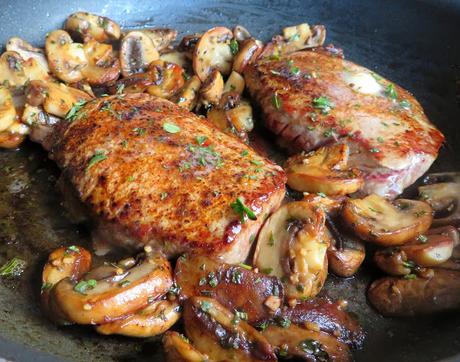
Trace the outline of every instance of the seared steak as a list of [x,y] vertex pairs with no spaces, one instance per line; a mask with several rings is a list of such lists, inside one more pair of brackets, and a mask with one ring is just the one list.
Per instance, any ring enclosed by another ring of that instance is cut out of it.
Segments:
[[342,59],[338,53],[331,54],[322,48],[315,51],[301,51],[281,56],[267,56],[267,52],[256,62],[245,69],[245,79],[252,95],[262,109],[267,127],[280,137],[283,143],[292,151],[309,151],[329,143],[338,142],[346,143],[350,146],[352,166],[362,169],[367,175],[363,193],[375,193],[388,196],[395,196],[422,175],[432,164],[444,139],[443,135],[429,122],[420,105],[410,93],[367,69]]
[[[221,257],[224,261],[232,263],[244,260],[249,252],[251,242],[257,233],[266,215],[279,206],[285,192],[285,175],[281,168],[264,158],[235,138],[219,131],[206,121],[168,101],[144,94],[130,94],[100,98],[89,102],[76,113],[72,122],[61,127],[56,136],[51,156],[63,170],[63,174],[75,187],[79,196],[98,221],[98,235],[108,242],[137,247],[148,245],[161,250],[170,256],[185,252],[193,252]],[[239,204],[240,214],[231,205],[238,198],[256,214],[258,220],[250,220]]]

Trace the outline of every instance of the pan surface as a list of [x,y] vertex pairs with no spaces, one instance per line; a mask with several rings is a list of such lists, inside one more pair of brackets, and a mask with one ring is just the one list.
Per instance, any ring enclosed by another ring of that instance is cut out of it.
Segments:
[[[396,0],[278,1],[259,0],[250,2],[193,0],[180,2],[172,0],[70,1],[2,0],[0,4],[0,40],[3,45],[10,36],[19,36],[37,45],[43,44],[45,33],[61,26],[67,15],[80,9],[111,17],[125,27],[154,26],[172,26],[183,34],[201,31],[217,25],[232,26],[238,24],[244,25],[258,38],[266,40],[285,26],[304,22],[324,24],[328,31],[328,41],[344,49],[346,57],[379,73],[411,91],[423,105],[429,117],[446,135],[447,141],[432,171],[460,171],[460,112],[458,101],[460,82],[460,52],[458,38],[460,31],[460,2],[443,0],[423,1]],[[58,170],[38,146],[27,143],[18,151],[0,151],[0,265],[13,256],[25,258],[29,264],[25,272],[19,279],[0,280],[0,357],[21,361],[81,360],[85,361],[128,360],[162,360],[160,343],[155,339],[141,341],[127,338],[99,336],[89,328],[75,327],[57,328],[43,318],[39,309],[40,270],[49,252],[58,245],[89,242],[88,232],[71,224],[66,217],[55,187]],[[349,279],[329,278],[324,294],[349,300],[350,310],[357,314],[367,334],[365,349],[354,352],[357,361],[434,361],[447,358],[457,359],[460,352],[460,314],[456,313],[420,318],[394,319],[384,318],[375,313],[366,302],[365,293],[367,286],[378,274],[371,265],[366,265],[356,277]]]

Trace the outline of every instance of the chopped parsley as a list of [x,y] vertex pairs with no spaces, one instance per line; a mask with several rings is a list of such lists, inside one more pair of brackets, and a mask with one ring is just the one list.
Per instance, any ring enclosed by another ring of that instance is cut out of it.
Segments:
[[265,269],[261,269],[261,272],[268,275],[271,274],[272,270],[273,272],[273,268],[263,268]]
[[376,138],[376,140],[380,143],[384,143],[384,139],[383,138],[379,136],[379,137]]
[[41,291],[45,291],[50,289],[52,288],[54,284],[49,282],[46,282],[42,284]]
[[201,146],[206,142],[207,138],[206,136],[197,136],[196,139],[198,145]]
[[125,84],[121,83],[117,85],[116,95],[117,94],[123,94],[125,88]]
[[131,281],[127,280],[123,281],[121,281],[118,285],[123,288],[124,287],[125,287],[131,284]]
[[144,128],[137,127],[133,129],[133,132],[138,136],[142,136],[146,133],[146,129]]
[[20,276],[23,272],[27,264],[26,261],[17,257],[14,257],[14,258],[10,260],[6,263],[0,268],[0,276],[5,277],[13,277]]
[[378,153],[381,151],[377,148],[371,148],[369,151],[372,153]]
[[241,284],[243,279],[242,271],[236,268],[235,268],[232,273],[231,278],[232,283],[237,284]]
[[314,108],[321,110],[321,114],[322,113],[326,115],[329,113],[334,106],[328,98],[324,96],[320,96],[320,97],[313,99],[313,103],[312,103]]
[[320,342],[317,341],[312,339],[306,339],[298,344],[299,349],[306,353],[314,356],[316,361],[323,362],[328,361],[330,360],[329,355],[324,349]]
[[239,263],[238,266],[247,270],[252,270],[252,267],[249,265],[243,263]]
[[88,290],[94,289],[96,287],[97,283],[97,281],[93,279],[88,279],[90,280],[83,280],[79,282],[75,285],[73,289],[77,292],[81,294],[86,294],[84,293]]
[[239,50],[239,46],[237,41],[235,40],[237,39],[232,39],[229,44],[229,45],[232,55],[236,55],[237,54]]
[[418,218],[419,218],[427,214],[428,213],[424,210],[420,210],[420,211],[415,212],[415,216]]
[[162,192],[160,195],[160,199],[163,200],[167,198],[168,194],[167,192]]
[[428,241],[428,237],[422,234],[418,236],[417,239],[419,241],[423,243],[426,243]]
[[286,317],[280,317],[276,319],[278,325],[282,327],[283,328],[289,328],[291,324],[291,320]]
[[405,279],[415,279],[418,277],[414,274],[408,274],[403,277]]
[[268,244],[270,246],[274,246],[275,242],[273,234],[273,232],[271,232],[269,237]]
[[396,100],[397,98],[397,93],[394,84],[390,83],[387,87],[385,91],[385,95],[389,98],[393,100]]
[[96,151],[95,153],[89,161],[87,167],[86,166],[86,171],[87,171],[92,167],[99,162],[103,161],[103,160],[107,159],[107,154],[106,156],[105,151]]
[[203,312],[207,312],[211,309],[212,305],[210,302],[206,301],[201,301],[200,304],[201,309]]
[[165,122],[163,125],[163,130],[167,131],[166,132],[174,134],[180,132],[181,130],[181,128],[175,124],[173,123]]
[[73,104],[72,107],[67,113],[64,120],[71,121],[71,122],[77,119],[79,111],[82,109],[87,102],[88,101],[81,101]]
[[401,100],[399,103],[400,107],[406,110],[410,110],[411,106],[411,104],[406,100]]
[[256,220],[257,218],[255,214],[250,208],[245,205],[243,201],[239,198],[237,198],[235,202],[230,204],[231,208],[240,216],[241,223],[245,223],[245,214],[249,219],[253,220]]
[[278,95],[277,93],[274,93],[272,97],[272,103],[274,107],[278,110],[281,109],[282,104],[281,100]]
[[234,325],[238,324],[241,320],[246,321],[248,320],[248,314],[245,312],[236,310],[234,316],[232,320],[232,324]]
[[241,152],[241,156],[244,157],[248,155],[249,154],[248,150],[244,150]]
[[258,166],[259,166],[263,165],[263,162],[255,160],[251,160],[250,162],[255,165]]

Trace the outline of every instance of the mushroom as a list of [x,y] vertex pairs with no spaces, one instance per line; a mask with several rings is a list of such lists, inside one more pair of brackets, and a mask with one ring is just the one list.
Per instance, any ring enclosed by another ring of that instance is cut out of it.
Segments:
[[316,25],[311,27],[306,23],[298,25],[289,27],[283,29],[283,37],[284,43],[280,43],[280,51],[284,54],[307,48],[320,47],[323,45],[326,37],[326,28],[322,25]]
[[67,113],[71,110],[75,103],[90,100],[91,98],[88,94],[75,88],[69,87],[61,83],[35,81],[31,81],[26,90],[26,100],[28,104],[35,106],[39,106],[43,104],[43,107],[46,112],[61,118],[65,117]]
[[94,40],[98,42],[107,42],[120,39],[121,30],[119,25],[111,19],[86,12],[77,12],[70,15],[66,20],[65,25],[65,29],[73,35],[82,39],[85,43],[91,40]]
[[209,75],[205,82],[203,84],[200,91],[201,96],[205,103],[209,103],[214,105],[218,104],[221,98],[223,92],[224,84],[223,78],[218,69],[214,69]]
[[382,314],[386,316],[412,316],[432,313],[450,310],[455,310],[460,308],[460,271],[447,270],[441,269],[433,269],[431,275],[426,278],[418,277],[412,274],[411,278],[386,277],[377,280],[372,283],[367,293],[370,303]]
[[420,198],[430,204],[435,212],[433,223],[436,225],[460,225],[460,209],[459,205],[460,185],[460,173],[454,172],[447,172],[445,173],[435,173],[427,176],[424,181],[426,185],[418,188]]
[[330,245],[327,251],[328,263],[329,269],[336,275],[343,277],[350,277],[355,274],[365,259],[365,248],[363,243],[358,239],[335,229],[331,229],[336,227],[328,223],[329,231],[331,235],[330,241],[331,239]]
[[165,62],[161,60],[151,62],[148,68],[148,72],[151,77],[153,84],[148,87],[147,91],[149,94],[163,98],[170,98],[177,93],[184,84],[183,70],[182,67],[174,63]]
[[145,308],[128,317],[100,325],[96,327],[96,332],[106,335],[116,334],[133,337],[139,337],[141,338],[152,337],[163,333],[172,327],[177,322],[180,317],[180,306],[176,301],[160,300],[158,301],[154,301]]
[[122,39],[120,47],[120,59],[122,76],[127,77],[133,74],[145,71],[150,63],[158,59],[159,59],[159,54],[152,41],[147,35],[139,31],[130,31]]
[[18,37],[13,37],[8,40],[6,47],[6,51],[13,51],[17,53],[21,56],[23,60],[27,61],[30,59],[35,59],[35,60],[43,70],[44,72],[48,73],[50,72],[49,68],[48,63],[43,50],[38,48],[33,47],[30,43]]
[[[267,275],[261,272],[254,271],[250,266],[242,264],[238,265],[231,265],[222,263],[204,256],[188,256],[178,259],[175,269],[175,279],[181,300],[196,296],[205,295],[215,299],[225,307],[234,310],[245,311],[248,323],[255,324],[270,319],[273,314],[277,312],[284,295],[283,285],[276,277]],[[278,308],[267,308],[266,302],[274,299],[278,301]]]
[[120,73],[120,65],[119,61],[115,56],[111,45],[100,43],[94,40],[91,40],[84,44],[83,48],[88,62],[88,65],[81,70],[83,77],[87,80],[90,85],[101,85],[113,82],[117,79]]
[[254,124],[251,104],[247,101],[243,100],[236,106],[226,111],[227,118],[233,126],[234,126],[238,133],[243,133],[252,131],[254,127]]
[[326,38],[326,30],[325,26],[321,25],[316,25],[312,27],[311,35],[306,42],[307,48],[322,47]]
[[230,29],[223,27],[215,27],[204,33],[196,44],[193,55],[193,68],[196,75],[204,82],[212,72],[215,69],[219,70],[223,75],[230,75],[233,57],[231,49],[229,45],[233,35]]
[[233,70],[243,75],[243,72],[246,66],[254,61],[258,56],[261,52],[263,48],[263,44],[258,40],[252,38],[246,40],[242,43],[239,51],[235,56],[233,63]]
[[348,166],[349,156],[349,148],[347,144],[334,144],[329,146],[325,146],[308,153],[301,153],[291,157],[285,162],[285,170],[287,174],[288,181],[287,182],[290,187],[297,191],[321,193],[329,195],[344,195],[353,193],[359,190],[364,184],[364,180],[361,172]]
[[283,36],[284,40],[291,43],[296,45],[300,50],[302,47],[312,35],[312,32],[308,23],[303,23],[298,25],[287,27],[283,29]]
[[61,247],[53,251],[49,256],[42,273],[41,300],[42,308],[49,318],[56,320],[58,322],[62,322],[59,318],[59,314],[55,314],[50,310],[49,299],[50,292],[57,283],[66,278],[74,281],[80,279],[84,274],[88,272],[91,267],[92,261],[92,257],[89,251],[80,246],[71,245],[67,247]]
[[4,86],[8,87],[15,95],[22,94],[24,85],[31,80],[46,80],[50,78],[46,70],[44,70],[35,58],[31,58],[26,61],[22,58],[20,54],[14,51],[5,51],[0,58],[0,83]]
[[71,87],[82,91],[88,94],[91,98],[95,98],[96,97],[89,83],[83,80],[75,83],[73,83],[67,84]]
[[261,271],[285,280],[286,293],[290,298],[301,299],[314,297],[321,289],[327,276],[327,253],[328,244],[325,234],[325,215],[323,210],[305,201],[298,201],[283,205],[267,219],[259,234],[258,241],[254,256],[254,263]]
[[223,92],[235,92],[241,95],[243,93],[245,86],[245,81],[242,75],[235,71],[232,71],[230,75],[225,83],[224,87]]
[[241,42],[242,42],[252,37],[248,30],[244,27],[240,25],[236,25],[233,29],[233,37],[236,41]]
[[49,150],[51,145],[49,143],[53,140],[49,140],[49,136],[52,134],[54,129],[56,125],[61,119],[51,115],[44,111],[42,107],[36,107],[29,104],[25,104],[25,105],[21,120],[24,124],[28,125],[30,128],[29,138],[33,141],[41,144],[47,150]]
[[201,86],[201,82],[198,76],[194,75],[187,80],[185,84],[179,92],[177,98],[177,103],[178,105],[191,111],[196,107],[198,100],[198,93]]
[[177,37],[177,30],[170,28],[144,28],[140,29],[136,29],[134,30],[140,32],[150,38],[155,48],[159,53],[167,49],[170,45]]
[[447,226],[428,230],[425,234],[420,235],[401,246],[377,251],[374,255],[374,260],[378,267],[390,275],[399,276],[409,275],[412,271],[417,271],[422,267],[433,267],[441,265],[448,261],[453,255],[454,248],[459,244],[459,234],[456,228],[452,226]]
[[261,333],[276,350],[279,355],[290,357],[299,357],[308,361],[352,361],[351,353],[347,345],[339,341],[332,336],[326,333],[300,327],[294,324],[280,326],[270,325]]
[[75,43],[67,32],[63,30],[55,30],[48,34],[46,38],[45,49],[49,66],[53,74],[64,82],[78,82],[84,78],[81,71],[88,63],[82,44]]
[[[15,121],[9,129],[5,131],[0,131],[0,148],[9,149],[14,149],[18,147],[25,139],[25,137],[29,130],[27,126],[19,122]],[[17,131],[11,131],[12,129]]]
[[13,102],[13,98],[10,91],[6,87],[0,86],[0,132],[7,130],[13,124],[17,117],[17,113]]
[[202,353],[206,353],[211,360],[221,361],[224,360],[232,360],[252,362],[259,361],[276,361],[276,357],[270,345],[264,337],[244,320],[244,312],[240,311],[233,313],[224,307],[214,299],[202,297],[192,297],[185,302],[183,315],[186,335],[192,342],[196,349]]
[[69,278],[62,279],[51,291],[50,295],[56,310],[69,321],[81,324],[98,324],[107,323],[115,320],[144,308],[148,305],[149,301],[157,299],[168,291],[172,284],[171,266],[163,256],[155,254],[142,255],[131,263],[124,265],[119,263],[108,270],[106,266],[93,270],[77,283]]
[[358,236],[362,239],[371,242],[384,246],[390,246],[401,245],[421,234],[425,233],[430,227],[432,220],[432,208],[425,202],[413,200],[399,199],[392,202],[378,195],[373,194],[361,199],[349,199],[345,202],[342,212],[343,220],[353,231]]
[[193,56],[196,45],[200,39],[203,34],[199,33],[194,33],[196,34],[185,35],[182,39],[177,48],[177,50],[181,51],[182,52],[191,60],[193,59]]
[[146,91],[149,86],[154,85],[154,80],[151,73],[137,73],[130,76],[120,79],[113,85],[108,88],[110,94],[125,93],[142,93]]
[[166,357],[166,362],[199,362],[210,361],[207,355],[200,352],[195,348],[185,336],[176,332],[172,331],[168,331],[163,335],[162,341]]
[[324,332],[330,334],[337,338],[339,341],[356,348],[362,347],[365,337],[365,333],[363,329],[356,318],[345,310],[347,302],[343,300],[333,302],[327,298],[316,298],[300,302],[293,306],[286,307],[282,308],[277,320],[279,322],[288,320],[292,323],[309,329]]
[[180,66],[185,69],[189,69],[191,68],[191,64],[189,58],[187,57],[185,52],[173,51],[169,51],[171,52],[164,53],[160,55],[160,59],[166,62],[173,63],[174,63]]

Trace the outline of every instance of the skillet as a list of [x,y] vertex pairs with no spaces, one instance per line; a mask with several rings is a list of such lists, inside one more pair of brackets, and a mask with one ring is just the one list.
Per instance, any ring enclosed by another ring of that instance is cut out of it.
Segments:
[[[37,0],[8,1],[0,2],[0,40],[3,45],[10,36],[19,36],[37,45],[42,45],[45,33],[60,27],[67,15],[80,9],[111,17],[125,27],[154,26],[169,26],[178,29],[181,34],[201,31],[217,25],[232,26],[238,24],[245,26],[258,38],[266,40],[285,26],[304,22],[324,24],[329,32],[327,41],[343,48],[347,58],[378,72],[412,92],[424,107],[428,116],[446,135],[447,141],[431,171],[460,171],[460,47],[458,39],[460,32],[460,1],[436,0],[331,0],[321,1],[299,0],[283,1],[255,0],[248,4],[232,0],[152,1],[145,0],[99,1],[82,0],[78,1]],[[142,341],[121,337],[103,337],[84,327],[57,328],[43,318],[39,310],[40,270],[49,252],[63,243],[81,243],[90,239],[87,231],[71,224],[66,217],[55,188],[57,169],[41,148],[26,141],[19,151],[0,151],[0,265],[15,255],[25,258],[29,265],[21,278],[14,280],[0,280],[0,357],[20,361],[45,361],[68,360],[102,361],[161,360],[161,348],[157,339]],[[367,333],[364,350],[354,352],[357,361],[413,361],[460,360],[460,313],[455,313],[419,318],[392,319],[379,316],[366,302],[365,290],[378,273],[367,263],[356,276],[348,280],[330,276],[324,293],[334,298],[349,299],[349,309],[357,315]]]

